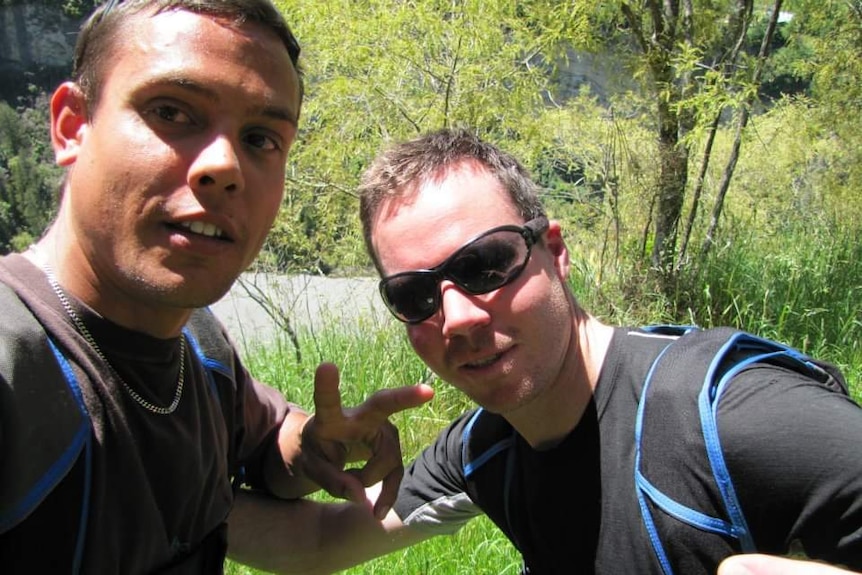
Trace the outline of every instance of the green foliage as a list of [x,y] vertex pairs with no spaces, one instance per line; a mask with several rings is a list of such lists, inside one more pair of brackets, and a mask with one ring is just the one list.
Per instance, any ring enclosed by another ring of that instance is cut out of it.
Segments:
[[[616,263],[596,258],[597,248],[607,254],[610,248],[576,232],[569,242],[578,258],[588,258],[588,288],[581,287],[599,315],[613,322],[636,323],[669,322],[735,326],[786,342],[845,366],[858,365],[862,350],[862,268],[858,238],[862,235],[862,198],[840,183],[850,181],[850,171],[844,167],[858,156],[811,118],[821,115],[810,99],[784,99],[766,113],[754,118],[743,148],[749,151],[740,161],[727,201],[722,227],[713,251],[705,258],[692,257],[667,292],[655,283],[632,252],[640,251],[638,238],[623,230]],[[723,131],[716,141],[714,154],[725,155],[730,145],[730,135]],[[633,222],[639,217],[635,209],[624,211],[624,221]],[[620,205],[637,203],[624,189]],[[714,199],[708,187],[703,200],[707,204]],[[718,177],[719,169],[707,173],[707,181]]]
[[42,0],[48,2],[55,2],[61,4],[65,13],[71,17],[82,17],[87,15],[97,7],[105,2],[102,0]]
[[[550,211],[580,238],[587,234],[604,283],[621,269],[633,269],[637,283],[652,272],[648,256],[657,243],[654,227],[662,209],[657,200],[669,180],[661,172],[668,149],[657,145],[662,119],[657,115],[656,102],[667,102],[667,112],[680,118],[679,145],[690,152],[685,174],[691,175],[708,163],[702,197],[692,198],[693,182],[682,188],[685,210],[699,207],[692,239],[701,242],[728,153],[734,118],[763,87],[751,79],[752,59],[763,36],[770,6],[760,2],[754,7],[742,54],[735,66],[721,66],[729,46],[731,25],[743,18],[745,3],[694,2],[691,22],[692,40],[662,43],[667,53],[644,53],[634,33],[653,30],[649,14],[625,2],[559,2],[550,0],[467,2],[376,0],[325,2],[278,1],[302,43],[307,92],[299,138],[290,157],[283,208],[256,267],[261,270],[348,273],[368,267],[359,229],[355,191],[360,174],[380,148],[388,142],[447,125],[466,125],[519,156],[545,188]],[[808,99],[789,105],[779,100],[774,107],[785,110],[780,137],[798,141],[797,131],[805,134],[811,154],[795,152],[781,159],[782,171],[744,168],[762,156],[760,119],[745,132],[738,171],[727,201],[732,206],[747,202],[757,208],[768,194],[780,201],[815,188],[823,209],[859,211],[858,190],[862,184],[862,130],[859,125],[859,3],[793,1],[794,17],[780,28],[772,46],[778,50],[763,72],[766,80],[786,76],[814,82]],[[0,206],[0,245],[7,250],[40,233],[59,172],[35,145],[26,153],[15,143],[2,159],[3,183],[8,197],[20,198]],[[666,58],[668,77],[639,84],[628,81],[632,92],[610,91],[594,99],[584,87],[579,94],[560,92],[558,65],[587,51],[602,55],[594,71],[614,78],[643,75],[659,56]],[[713,155],[701,155],[713,121],[721,117]],[[31,110],[12,115],[6,109],[4,125],[26,122]],[[47,127],[39,127],[40,150],[47,150]],[[5,139],[15,141],[9,129],[1,128]]]
[[[796,15],[793,21],[794,41],[810,56],[795,62],[801,74],[811,74],[813,78],[813,94],[826,106],[847,112],[855,111],[857,115],[862,107],[862,88],[858,79],[862,76],[862,5],[858,0],[814,2],[810,0],[795,0],[791,3]],[[859,118],[845,118],[850,121]]]
[[[266,249],[281,270],[368,266],[356,220],[357,202],[354,192],[363,169],[385,143],[445,126],[466,125],[493,139],[505,137],[528,162],[536,152],[533,146],[541,136],[534,123],[544,107],[542,93],[548,89],[552,65],[566,43],[587,34],[586,6],[561,4],[545,0],[516,3],[499,0],[488,2],[405,2],[390,0],[355,2],[297,2],[282,0],[280,4],[302,42],[307,91],[300,137],[292,153],[283,218],[292,224],[303,222],[299,231],[289,224],[277,228]],[[306,261],[298,256],[316,251],[322,261]],[[313,228],[304,223],[313,219]]]
[[44,231],[51,219],[56,206],[57,191],[61,172],[53,163],[52,151],[48,137],[48,104],[46,95],[42,94],[34,98],[30,106],[16,110],[0,100],[0,254],[21,249]]
[[[779,25],[769,49],[772,55],[766,64],[759,91],[765,98],[776,99],[784,95],[804,94],[808,92],[812,77],[811,72],[798,64],[808,61],[812,56],[812,50],[805,43],[793,41],[793,19],[797,17],[789,12]],[[764,36],[767,23],[767,14],[761,13],[748,30],[746,41],[746,53],[753,56],[757,54]]]
[[795,36],[794,41],[808,51],[809,57],[796,61],[800,74],[810,74],[813,79],[808,115],[797,125],[818,134],[818,158],[805,166],[808,172],[819,171],[817,176],[828,191],[829,200],[838,211],[851,210],[850,217],[857,220],[862,214],[859,210],[858,190],[862,188],[862,75],[862,4],[858,0],[817,2],[799,0],[792,2],[798,17],[793,20]]
[[[60,8],[68,15],[72,17],[79,17],[87,13],[97,6],[101,4],[103,0],[38,0],[38,3],[48,6],[55,6]],[[37,3],[33,0],[0,0],[0,6],[10,6]]]

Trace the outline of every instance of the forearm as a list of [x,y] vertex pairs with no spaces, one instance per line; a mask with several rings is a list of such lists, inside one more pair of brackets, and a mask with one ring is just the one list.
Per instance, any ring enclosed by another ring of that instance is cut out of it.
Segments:
[[414,531],[404,527],[393,513],[384,523],[375,519],[367,507],[349,503],[328,504],[304,500],[284,501],[248,492],[239,492],[229,519],[229,541],[228,554],[235,561],[274,573],[314,575],[332,573],[413,544],[425,538]]

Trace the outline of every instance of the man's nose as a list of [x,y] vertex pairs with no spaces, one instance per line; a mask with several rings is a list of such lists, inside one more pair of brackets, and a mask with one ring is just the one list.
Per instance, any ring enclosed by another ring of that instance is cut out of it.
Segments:
[[192,189],[200,191],[241,191],[244,187],[244,180],[236,147],[229,137],[222,135],[217,135],[206,146],[201,149],[190,170],[188,183]]
[[444,280],[440,286],[441,309],[443,316],[442,330],[444,336],[449,337],[457,335],[467,335],[476,328],[489,324],[491,317],[484,301],[479,298],[464,291],[450,280]]

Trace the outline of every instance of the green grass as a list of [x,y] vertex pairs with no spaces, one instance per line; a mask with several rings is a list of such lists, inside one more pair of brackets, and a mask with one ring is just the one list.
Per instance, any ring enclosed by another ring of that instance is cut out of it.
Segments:
[[700,326],[732,325],[791,345],[811,355],[834,363],[844,370],[857,401],[862,400],[859,375],[862,364],[862,246],[853,230],[840,230],[826,222],[784,222],[782,232],[764,238],[745,231],[738,233],[688,278],[690,298],[686,311]]
[[401,574],[436,575],[516,575],[520,572],[521,562],[519,556],[511,544],[488,518],[482,517],[469,523],[459,532],[453,536],[444,536],[433,538],[415,546],[369,562],[342,572],[353,575],[384,575]]

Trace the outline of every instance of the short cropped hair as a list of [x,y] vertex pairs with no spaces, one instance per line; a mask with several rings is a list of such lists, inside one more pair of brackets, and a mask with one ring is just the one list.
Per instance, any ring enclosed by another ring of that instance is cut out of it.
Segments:
[[445,177],[448,170],[464,162],[470,162],[480,165],[499,181],[521,217],[527,221],[546,214],[538,195],[538,187],[532,179],[527,169],[512,155],[485,141],[466,129],[442,129],[405,142],[398,143],[382,152],[364,173],[359,187],[360,207],[360,216],[366,248],[378,272],[383,273],[380,262],[371,242],[372,224],[384,202],[392,198],[406,197],[417,192],[424,183]]
[[303,94],[301,72],[299,64],[300,46],[283,17],[270,0],[109,0],[97,8],[83,24],[76,43],[72,73],[72,79],[80,86],[90,111],[94,110],[98,105],[107,65],[109,65],[123,23],[129,16],[150,10],[155,14],[173,10],[181,10],[231,20],[238,25],[248,21],[260,23],[273,31],[282,40],[295,70],[300,79],[300,102]]

